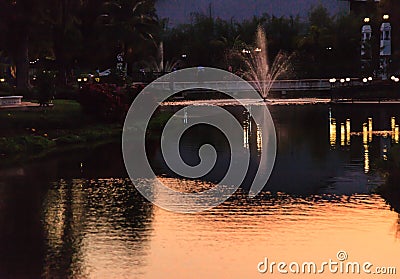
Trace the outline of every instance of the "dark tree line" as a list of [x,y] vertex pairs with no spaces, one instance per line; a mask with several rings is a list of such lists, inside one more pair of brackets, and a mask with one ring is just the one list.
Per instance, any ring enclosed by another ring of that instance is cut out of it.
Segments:
[[[362,20],[364,16],[370,16],[378,29],[379,16],[388,10],[397,11],[393,16],[394,21],[398,20],[400,5],[395,4],[396,0],[384,0],[376,11],[365,11],[358,14],[344,14],[332,15],[322,6],[317,6],[311,9],[306,20],[297,16],[281,17],[266,15],[241,21],[216,19],[206,15],[194,14],[192,23],[168,28],[168,20],[158,20],[153,0],[0,0],[0,59],[7,57],[11,64],[16,66],[16,88],[23,89],[29,87],[29,62],[41,58],[50,58],[54,60],[58,84],[66,84],[76,69],[108,69],[116,65],[116,54],[123,53],[128,66],[128,73],[144,68],[156,71],[165,71],[176,66],[174,62],[179,61],[178,67],[201,66],[211,66],[223,68],[236,67],[229,54],[242,49],[252,44],[258,26],[262,26],[267,35],[269,54],[272,60],[281,50],[290,54],[294,53],[292,63],[297,78],[311,78],[347,76],[354,76],[360,73],[360,45]],[[394,60],[399,54],[399,38],[394,36]],[[393,30],[398,26],[393,24]]]
[[230,49],[240,50],[244,47],[253,43],[256,30],[260,24],[267,34],[269,54],[272,60],[280,50],[295,54],[293,62],[297,77],[308,78],[329,77],[337,75],[354,75],[358,73],[360,65],[360,43],[361,35],[360,31],[362,23],[359,18],[348,14],[331,15],[323,6],[316,6],[310,11],[307,19],[303,20],[299,17],[277,17],[266,14],[260,17],[255,17],[241,22],[216,19],[200,14],[194,14],[192,24],[185,24],[166,30],[165,46],[167,59],[177,59],[185,55],[185,64],[191,66],[201,65],[208,66],[228,67],[227,54]]
[[158,21],[154,6],[154,0],[60,0],[0,0],[0,49],[2,57],[8,57],[12,64],[16,65],[16,87],[22,89],[29,87],[28,71],[29,67],[29,62],[39,58],[49,57],[55,60],[59,84],[65,84],[68,77],[76,67],[94,69],[105,67],[115,64],[116,53],[124,53],[125,61],[131,64],[140,57],[145,56],[154,51],[159,31]]

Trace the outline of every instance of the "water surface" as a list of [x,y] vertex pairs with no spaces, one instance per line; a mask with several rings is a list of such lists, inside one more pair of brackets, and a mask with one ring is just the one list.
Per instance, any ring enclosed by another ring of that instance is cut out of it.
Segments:
[[[272,176],[260,195],[252,199],[247,197],[247,190],[257,167],[259,151],[258,134],[262,128],[251,124],[244,109],[239,107],[228,108],[242,122],[244,129],[244,147],[250,149],[252,157],[248,176],[239,191],[225,203],[210,211],[189,215],[171,213],[150,204],[132,187],[124,169],[119,143],[55,155],[40,161],[0,170],[0,278],[232,278],[288,278],[283,275],[258,274],[257,264],[266,257],[276,261],[310,261],[321,262],[331,259],[335,260],[338,250],[345,250],[353,261],[369,261],[378,266],[400,266],[400,215],[393,208],[395,204],[388,202],[373,190],[383,182],[374,165],[384,159],[396,139],[395,134],[381,133],[392,129],[392,117],[400,122],[400,114],[397,106],[340,105],[332,107],[318,105],[314,106],[276,106],[271,108],[278,136],[278,155]],[[163,182],[181,191],[211,188],[223,175],[229,161],[227,142],[217,130],[199,126],[186,133],[181,142],[182,157],[190,164],[198,162],[198,147],[209,141],[216,146],[219,157],[216,167],[203,180],[184,180],[170,173],[161,156],[157,136],[150,139],[147,148],[152,165]],[[334,275],[326,273],[319,278],[365,278],[365,275]],[[369,124],[368,118],[372,118],[373,133],[363,134],[363,123]],[[317,275],[296,275],[300,278],[317,278]],[[351,124],[348,133],[345,124],[349,118]],[[389,275],[376,278],[397,278]],[[342,122],[346,129],[342,133]]]

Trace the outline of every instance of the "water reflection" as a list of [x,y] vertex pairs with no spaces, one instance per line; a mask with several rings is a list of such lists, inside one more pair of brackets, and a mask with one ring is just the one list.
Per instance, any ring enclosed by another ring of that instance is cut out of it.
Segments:
[[[178,215],[159,209],[154,210],[154,230],[159,233],[155,234],[151,241],[154,262],[160,263],[157,269],[147,266],[145,278],[166,278],[177,278],[258,278],[256,264],[267,255],[271,259],[288,261],[310,259],[322,260],[334,256],[338,249],[346,249],[352,259],[368,259],[376,263],[396,265],[400,250],[399,242],[395,242],[392,228],[397,219],[397,214],[389,210],[383,199],[375,195],[330,196],[318,195],[306,198],[297,198],[283,194],[272,195],[265,192],[255,199],[249,199],[245,193],[240,192],[222,205],[210,211],[194,215]],[[324,274],[323,278],[336,278],[338,275]],[[287,278],[287,275],[274,274],[274,278]],[[315,278],[315,275],[302,275],[301,278]],[[349,275],[344,278],[362,278],[359,276]]]
[[[370,171],[370,151],[371,145],[375,137],[377,141],[381,141],[385,142],[389,138],[392,143],[397,144],[399,143],[399,125],[396,124],[396,117],[393,116],[388,119],[388,123],[390,120],[390,130],[374,130],[373,118],[368,116],[367,122],[362,123],[362,128],[360,133],[355,127],[355,131],[352,131],[352,120],[349,118],[347,118],[345,123],[340,123],[340,147],[346,147],[344,146],[350,147],[352,143],[351,137],[357,138],[361,136],[362,137],[364,165],[364,171],[367,175]],[[329,141],[331,147],[335,149],[337,142],[337,129],[336,124],[337,120],[332,115],[332,111],[330,108],[329,113],[330,132]],[[381,147],[381,157],[383,160],[387,160],[388,149],[390,148],[390,144],[383,143]]]
[[152,207],[145,203],[141,197],[133,188],[127,180],[119,179],[109,179],[93,180],[75,179],[70,181],[62,180],[53,184],[45,199],[43,209],[43,224],[45,233],[46,249],[46,255],[44,262],[43,276],[47,278],[65,278],[69,277],[80,278],[89,276],[93,278],[122,278],[128,276],[137,276],[140,272],[140,267],[145,265],[145,257],[147,253],[146,244],[150,230]]
[[[0,278],[137,278],[141,279],[176,278],[258,278],[256,264],[266,256],[286,261],[323,260],[334,257],[339,250],[347,250],[352,260],[366,260],[381,265],[397,265],[400,254],[400,196],[397,176],[390,177],[392,187],[381,196],[372,193],[383,180],[374,170],[374,162],[386,156],[394,142],[398,142],[399,127],[396,121],[400,116],[399,107],[377,107],[315,106],[279,107],[275,106],[270,109],[275,122],[278,140],[278,152],[274,172],[261,194],[253,199],[248,198],[247,191],[258,166],[263,137],[263,127],[255,125],[249,118],[245,108],[228,107],[243,125],[243,146],[251,151],[250,169],[241,189],[225,203],[212,210],[194,215],[174,214],[155,207],[145,201],[128,181],[121,158],[119,142],[90,151],[84,150],[63,154],[52,158],[0,172]],[[211,140],[218,153],[217,165],[208,176],[197,180],[187,180],[170,173],[161,156],[158,137],[149,138],[148,156],[160,180],[173,189],[186,192],[210,189],[225,172],[229,159],[229,146],[218,131],[200,126],[193,129],[180,140],[182,156],[190,164],[198,163],[198,147]],[[187,113],[180,124],[190,123],[191,115]],[[323,278],[337,278],[326,273]]]

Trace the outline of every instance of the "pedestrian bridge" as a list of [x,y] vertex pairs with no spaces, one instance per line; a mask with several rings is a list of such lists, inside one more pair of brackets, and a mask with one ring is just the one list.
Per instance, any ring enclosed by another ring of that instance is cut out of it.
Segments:
[[[198,81],[193,81],[191,82],[154,82],[150,84],[150,88],[154,88],[158,90],[167,91],[175,90],[176,91],[182,91],[189,90],[194,88],[205,89],[212,88],[216,88],[221,91],[240,92],[248,90],[248,83],[257,89],[257,82],[233,81],[208,81],[204,82]],[[326,91],[331,90],[331,85],[328,79],[308,79],[306,80],[278,80],[273,83],[271,87],[271,91],[281,92],[290,91]],[[261,86],[263,85],[261,81]]]

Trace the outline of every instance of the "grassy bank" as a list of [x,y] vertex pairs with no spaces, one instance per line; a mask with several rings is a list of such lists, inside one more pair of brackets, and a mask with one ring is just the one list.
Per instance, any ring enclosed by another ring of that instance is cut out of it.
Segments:
[[[46,156],[47,154],[66,149],[81,148],[87,146],[91,146],[109,142],[121,140],[122,132],[122,123],[118,122],[106,122],[95,118],[94,116],[83,113],[81,106],[78,102],[70,100],[54,100],[54,107],[35,108],[20,110],[0,110],[0,165],[24,161]],[[149,124],[148,130],[153,132],[157,135],[173,113],[170,111],[159,111]],[[150,131],[147,136],[154,136]]]
[[122,123],[110,123],[100,122],[92,117],[84,114],[79,103],[75,101],[65,100],[54,100],[54,107],[44,108],[36,108],[24,110],[0,110],[0,155],[3,161],[15,161],[16,158],[28,158],[43,153],[47,153],[57,149],[76,146],[81,146],[85,144],[96,144],[103,141],[108,141],[120,138],[122,130]]

